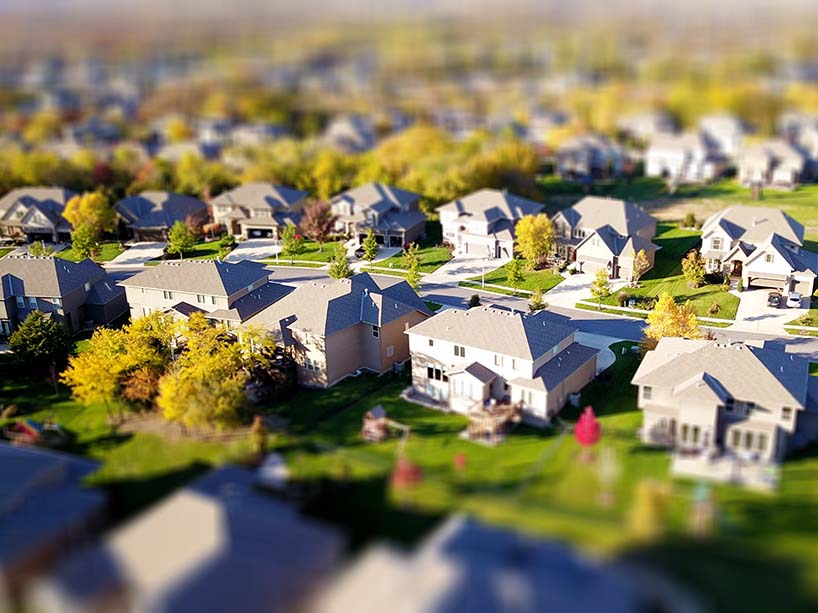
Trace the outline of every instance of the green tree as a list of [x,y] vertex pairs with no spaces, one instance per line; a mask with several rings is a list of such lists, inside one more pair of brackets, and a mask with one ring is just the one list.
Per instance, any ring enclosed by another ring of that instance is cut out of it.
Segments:
[[544,214],[526,215],[518,222],[515,228],[516,240],[516,250],[523,258],[527,260],[530,267],[537,267],[552,250],[555,242],[555,230],[551,219]]
[[406,281],[416,292],[420,287],[421,281],[421,276],[419,268],[419,259],[415,257],[410,259],[410,264],[407,272]]
[[90,225],[81,225],[72,232],[72,248],[75,254],[81,259],[90,258],[94,259],[99,254],[99,242],[97,237]]
[[105,231],[112,231],[116,228],[117,216],[107,197],[100,192],[87,192],[80,195],[75,196],[69,200],[64,209],[63,216],[71,223],[75,230],[83,226],[88,226],[93,234],[98,237]]
[[9,339],[9,348],[20,362],[39,372],[44,372],[51,368],[57,370],[62,368],[72,350],[73,342],[65,326],[50,318],[46,317],[43,312],[36,310],[30,313],[11,335]]
[[705,262],[697,249],[692,249],[681,261],[682,270],[689,287],[694,288],[698,288],[703,284],[706,274]]
[[510,284],[514,291],[515,295],[519,286],[526,280],[523,273],[523,261],[516,258],[513,258],[506,266],[506,274],[508,283]]
[[606,268],[601,268],[596,274],[590,288],[591,290],[592,296],[596,298],[598,302],[598,308],[601,309],[601,302],[602,298],[609,296],[611,292],[611,287],[609,277]]
[[28,252],[30,256],[39,257],[46,257],[54,254],[54,248],[50,246],[46,246],[43,241],[35,241],[29,245]]
[[362,243],[362,247],[364,251],[362,259],[368,262],[371,270],[372,266],[372,263],[377,256],[378,250],[378,245],[372,228],[369,228],[366,236]]
[[335,226],[337,216],[333,215],[329,204],[323,201],[318,201],[305,207],[300,226],[305,235],[317,243],[319,247],[320,252],[323,248],[323,243],[327,241]]
[[305,249],[305,245],[303,236],[297,232],[295,226],[289,225],[284,228],[282,235],[282,254],[290,258],[292,264],[295,258],[303,253]]
[[328,273],[330,277],[335,279],[348,278],[352,276],[353,272],[350,266],[346,251],[342,244],[338,244],[336,247],[335,253],[329,267]]
[[179,254],[182,260],[185,251],[189,251],[196,244],[197,238],[193,230],[184,222],[177,220],[173,225],[168,232],[168,243],[167,252],[171,254]]

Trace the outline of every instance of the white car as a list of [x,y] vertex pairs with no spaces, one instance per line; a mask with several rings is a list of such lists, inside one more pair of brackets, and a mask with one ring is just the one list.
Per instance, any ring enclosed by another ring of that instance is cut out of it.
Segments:
[[797,292],[791,292],[788,296],[786,304],[788,308],[801,308],[802,295]]

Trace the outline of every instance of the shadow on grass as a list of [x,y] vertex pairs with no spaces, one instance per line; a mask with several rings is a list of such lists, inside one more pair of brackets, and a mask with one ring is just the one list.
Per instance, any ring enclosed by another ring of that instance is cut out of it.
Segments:
[[742,613],[757,611],[814,611],[818,605],[815,597],[807,593],[805,578],[801,566],[791,559],[773,556],[767,551],[726,539],[694,540],[678,538],[668,540],[628,551],[620,557],[623,561],[636,562],[667,575],[698,597],[705,610]]

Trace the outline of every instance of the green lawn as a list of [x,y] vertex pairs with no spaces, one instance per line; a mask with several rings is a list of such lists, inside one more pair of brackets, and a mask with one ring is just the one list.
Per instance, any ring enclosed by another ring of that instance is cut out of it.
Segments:
[[[532,271],[527,269],[525,260],[522,260],[524,267],[523,272],[524,280],[517,289],[534,291],[539,287],[543,292],[547,292],[565,279],[561,275],[552,273],[550,269]],[[506,267],[507,266],[503,266],[485,273],[485,283],[504,286],[513,291],[508,281]],[[482,275],[471,278],[469,281],[479,287],[482,282]]]
[[14,250],[14,247],[2,247],[4,248],[0,248],[0,258],[4,257],[5,256],[9,253]]
[[[328,262],[332,260],[337,245],[343,245],[344,241],[337,241],[324,243],[319,251],[319,245],[314,241],[305,239],[303,252],[293,259],[321,262]],[[285,256],[281,255],[279,259],[289,259]]]
[[[418,252],[420,264],[419,268],[421,272],[429,273],[434,271],[452,258],[448,247],[442,246],[442,231],[439,222],[435,221],[427,221],[426,226],[426,238],[418,242]],[[399,254],[375,263],[378,266],[400,268],[404,267],[402,254]]]
[[812,297],[810,303],[810,307],[803,319],[800,317],[788,322],[790,325],[803,326],[818,327],[818,298]]
[[[623,291],[632,296],[658,297],[662,292],[669,292],[679,302],[690,301],[697,315],[727,319],[734,319],[740,300],[735,296],[722,290],[721,285],[707,285],[694,289],[689,287],[681,272],[681,260],[690,249],[698,247],[700,243],[700,233],[692,230],[683,230],[671,224],[659,224],[657,228],[657,236],[653,241],[662,248],[656,251],[655,266],[641,279],[639,288],[627,288]],[[602,299],[602,304],[618,306],[618,298],[615,294]],[[719,312],[713,315],[709,314],[709,309],[716,302],[721,307]]]
[[304,263],[295,262],[294,264],[290,264],[289,260],[281,260],[277,261],[274,259],[268,259],[264,260],[261,260],[261,262],[269,266],[295,267],[312,268],[323,268],[326,264],[318,262],[302,262]]
[[[601,555],[639,559],[653,568],[662,568],[701,595],[712,609],[724,611],[805,610],[818,606],[818,454],[814,450],[786,462],[778,495],[756,494],[720,485],[713,488],[719,518],[716,534],[708,539],[688,537],[688,519],[696,484],[682,480],[674,481],[666,514],[667,534],[660,542],[636,544],[627,520],[636,485],[644,480],[666,481],[669,462],[668,453],[643,447],[635,436],[642,419],[635,407],[635,389],[628,384],[640,359],[625,341],[611,346],[618,360],[604,376],[584,389],[580,406],[593,405],[601,424],[602,438],[591,461],[582,461],[580,448],[567,431],[520,427],[499,447],[489,448],[457,438],[467,420],[400,401],[399,393],[408,383],[407,375],[363,376],[347,380],[328,390],[298,390],[290,398],[260,410],[288,419],[287,431],[273,436],[272,446],[285,455],[294,475],[309,493],[304,511],[343,528],[355,547],[385,537],[413,543],[452,509],[468,512],[489,522],[564,540]],[[147,434],[124,435],[108,424],[102,407],[83,408],[41,382],[15,373],[0,382],[0,403],[18,403],[34,419],[54,418],[75,436],[68,450],[98,459],[102,466],[89,483],[110,490],[116,508],[123,517],[201,473],[208,466],[247,459],[249,440],[215,444],[192,439],[170,440]],[[423,482],[411,492],[396,493],[387,482],[400,447],[396,440],[369,445],[358,438],[363,413],[381,403],[391,418],[412,428],[403,452],[423,469]],[[603,448],[610,450],[618,467],[611,505],[602,505],[599,466]],[[569,430],[579,413],[568,408],[560,415]],[[466,469],[459,473],[453,465],[456,454],[466,457]]]
[[[100,262],[106,262],[112,260],[125,251],[120,242],[107,242],[101,244],[100,254],[95,261]],[[71,261],[76,262],[80,260],[79,256],[70,247],[55,254],[57,257]]]

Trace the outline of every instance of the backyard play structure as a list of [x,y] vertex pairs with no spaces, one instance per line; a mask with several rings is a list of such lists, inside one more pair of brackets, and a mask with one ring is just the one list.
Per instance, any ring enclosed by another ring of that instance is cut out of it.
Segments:
[[482,442],[493,446],[499,444],[510,429],[522,420],[522,403],[516,403],[512,404],[505,403],[501,404],[484,404],[468,412],[468,416],[470,421],[466,431],[467,436],[471,440]]
[[383,406],[379,404],[365,414],[363,418],[363,423],[361,433],[362,438],[369,442],[381,442],[387,439],[394,432],[400,432],[400,440],[399,451],[403,449],[411,431],[410,427],[395,421],[389,419]]

